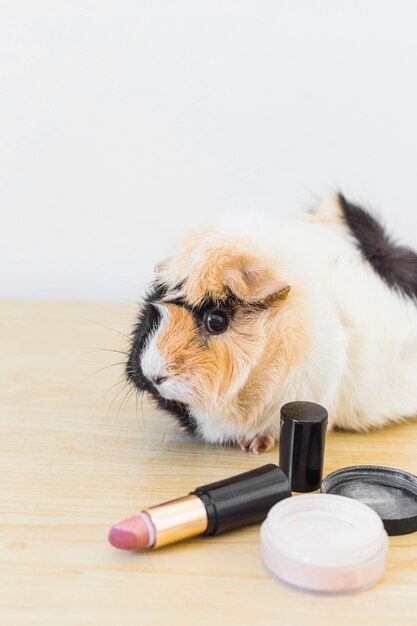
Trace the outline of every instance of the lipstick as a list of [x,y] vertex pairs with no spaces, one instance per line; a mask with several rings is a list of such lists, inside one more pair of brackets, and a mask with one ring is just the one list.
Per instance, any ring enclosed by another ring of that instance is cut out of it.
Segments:
[[186,496],[145,509],[138,514],[113,526],[109,534],[109,542],[117,548],[129,550],[148,548],[157,548],[198,535],[215,535],[264,520],[271,507],[281,500],[291,496],[291,492],[288,480],[284,472],[274,464],[268,464],[261,467],[223,480],[199,487]]

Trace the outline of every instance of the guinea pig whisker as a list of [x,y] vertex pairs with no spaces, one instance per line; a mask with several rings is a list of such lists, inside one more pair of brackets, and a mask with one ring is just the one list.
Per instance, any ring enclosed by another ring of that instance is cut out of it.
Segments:
[[126,383],[126,380],[124,375],[121,375],[117,381],[106,390],[99,396],[98,401],[99,401],[104,398],[107,394],[117,386]]
[[145,427],[146,425],[146,420],[144,407],[144,403],[146,395],[145,392],[142,392],[141,395],[141,408],[143,423]]
[[83,379],[77,383],[77,384],[74,388],[74,390],[77,390],[81,385],[85,383],[85,381],[104,370],[117,366],[124,365],[124,362],[116,362],[118,363],[113,363],[100,368],[96,370],[88,375]]
[[123,378],[119,380],[115,383],[100,396],[99,399],[100,400],[108,394],[119,385],[124,385],[119,390],[117,394],[111,401],[109,407],[108,405],[107,414],[107,425],[112,424],[111,414],[112,410],[112,407],[115,401],[115,400],[121,391],[122,393],[123,389],[125,389],[126,382],[124,376]]
[[117,334],[125,339],[130,343],[128,344],[132,344],[133,340],[131,336],[127,335],[120,331],[104,324],[91,320],[90,321],[91,323],[111,331]]
[[164,433],[162,439],[161,446],[162,448],[166,446],[168,437],[169,437],[169,431],[171,430],[172,426],[172,422],[168,422],[164,431]]
[[[144,396],[144,392],[136,388],[136,415],[138,423],[142,426],[145,427],[145,421],[143,407]],[[140,416],[138,412],[138,401],[140,397],[141,407],[141,411],[142,423],[140,424]]]
[[[110,413],[114,404],[120,396],[123,393],[130,390],[131,389],[131,385],[125,378],[122,382],[124,383],[124,386],[119,389],[114,397],[111,402],[108,411]],[[119,412],[119,410],[115,418],[117,419]]]
[[116,415],[115,422],[118,420],[119,416],[122,411],[126,406],[131,397],[134,392],[134,386],[130,386],[132,387],[128,387],[127,391],[123,397]]
[[86,348],[92,352],[97,351],[103,351],[116,353],[126,355],[124,356],[128,356],[128,352],[126,351],[114,349],[98,347],[97,347]]
[[138,389],[136,389],[135,400],[135,412],[137,421],[139,422],[138,407]]

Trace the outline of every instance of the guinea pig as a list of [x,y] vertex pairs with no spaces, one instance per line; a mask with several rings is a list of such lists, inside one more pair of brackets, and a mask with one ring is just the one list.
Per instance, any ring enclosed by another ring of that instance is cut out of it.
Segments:
[[185,429],[208,443],[237,445],[253,452],[271,449],[279,436],[280,406],[292,400],[316,401],[328,408],[330,426],[359,431],[417,415],[417,255],[411,250],[393,243],[377,220],[366,210],[349,202],[340,194],[300,218],[287,220],[237,219],[204,228],[185,237],[175,254],[157,266],[155,278],[139,314],[126,367],[127,379],[139,389],[152,395],[161,408],[174,415]]

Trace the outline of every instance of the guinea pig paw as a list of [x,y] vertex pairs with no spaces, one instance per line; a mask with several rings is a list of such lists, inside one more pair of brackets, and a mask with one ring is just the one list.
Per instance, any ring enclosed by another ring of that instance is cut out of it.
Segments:
[[271,450],[275,445],[275,441],[273,437],[268,435],[263,436],[258,436],[251,440],[243,439],[240,442],[240,447],[243,451],[248,452],[255,454],[259,454],[261,452],[267,452]]

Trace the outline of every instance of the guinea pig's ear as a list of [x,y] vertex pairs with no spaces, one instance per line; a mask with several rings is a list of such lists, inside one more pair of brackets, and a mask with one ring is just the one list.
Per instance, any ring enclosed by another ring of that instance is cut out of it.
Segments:
[[285,281],[277,279],[269,268],[265,268],[247,262],[245,263],[240,262],[236,267],[227,269],[224,276],[224,282],[235,295],[242,300],[249,303],[255,303],[264,301],[270,299],[285,299],[290,291],[290,287]]
[[170,258],[169,257],[162,260],[155,265],[154,270],[155,275],[157,276],[160,274],[161,274],[168,264],[170,260]]

